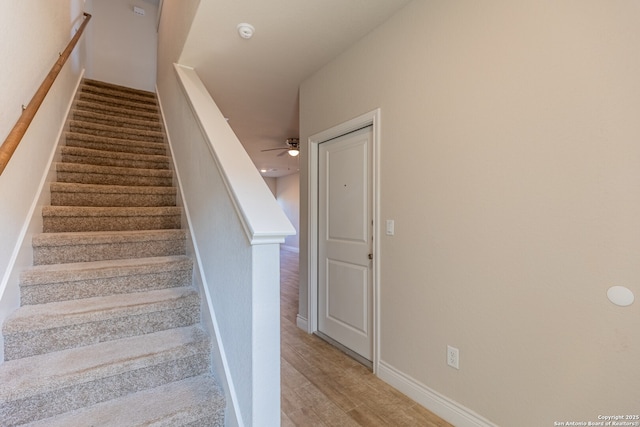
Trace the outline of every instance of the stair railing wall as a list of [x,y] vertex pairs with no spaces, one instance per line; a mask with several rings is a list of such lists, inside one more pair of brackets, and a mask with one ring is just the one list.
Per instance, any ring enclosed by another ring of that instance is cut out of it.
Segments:
[[[54,169],[52,165],[58,154],[58,148],[63,137],[67,117],[72,106],[75,94],[83,76],[86,57],[84,49],[77,49],[71,54],[72,60],[67,62],[58,72],[58,76],[49,88],[46,97],[39,104],[38,114],[31,119],[30,126],[12,160],[0,176],[0,267],[0,324],[20,303],[19,275],[21,271],[32,265],[33,255],[31,236],[42,231],[42,217],[40,207],[49,203],[50,194],[47,183],[53,180]],[[43,52],[36,49],[27,49],[28,42],[24,48],[14,55],[4,58],[10,63],[16,62],[25,63],[41,59]],[[4,359],[4,342],[0,334],[0,364]],[[78,15],[72,22],[72,27],[76,27],[78,22],[88,22]],[[54,27],[59,24],[59,20],[52,23],[52,27],[43,28],[44,33],[54,31]],[[22,83],[14,78],[9,83],[18,85]],[[18,55],[25,56],[26,60],[17,60]]]
[[193,69],[175,64],[176,80],[157,92],[173,157],[177,180],[197,262],[195,283],[202,282],[217,352],[214,363],[230,403],[227,414],[235,420],[226,425],[274,426],[280,424],[280,348],[279,247],[287,235],[293,235],[295,231],[220,111]]
[[21,141],[48,93],[59,74],[78,42],[92,16],[87,13],[83,13],[85,18],[79,28],[57,60],[41,84],[29,103],[23,107],[23,112],[5,140],[0,147],[0,175],[1,175]]

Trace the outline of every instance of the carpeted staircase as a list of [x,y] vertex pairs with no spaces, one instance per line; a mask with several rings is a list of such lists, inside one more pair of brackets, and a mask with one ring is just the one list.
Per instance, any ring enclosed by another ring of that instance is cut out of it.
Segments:
[[186,233],[181,228],[181,209],[176,206],[176,191],[154,94],[85,79],[76,100],[57,171],[57,182],[51,183],[51,205],[43,208],[43,233],[33,237],[34,266],[21,275],[21,306],[4,321],[5,361],[0,367],[0,426],[16,426],[207,426],[224,426],[224,398],[210,373],[210,341],[200,325],[200,296],[191,283],[193,262],[186,254]]

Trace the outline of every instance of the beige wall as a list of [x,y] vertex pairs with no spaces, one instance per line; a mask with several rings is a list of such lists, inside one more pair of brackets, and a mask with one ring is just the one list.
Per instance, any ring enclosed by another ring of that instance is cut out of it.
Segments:
[[20,106],[27,104],[68,43],[82,19],[81,0],[52,0],[44,3],[38,0],[4,1],[0,6],[0,52],[4,64],[0,73],[0,144],[5,138],[22,112]]
[[[90,0],[89,4],[92,8],[93,15],[90,42],[91,58],[87,73],[88,77],[121,85],[155,92],[156,78],[158,7],[153,2],[142,0]],[[145,15],[141,16],[133,13],[134,5],[145,10]]]
[[277,178],[276,197],[278,203],[296,230],[296,234],[292,236],[287,236],[283,245],[286,249],[294,251],[299,251],[299,229],[300,187],[300,173],[296,173]]
[[[625,308],[612,305],[605,296],[608,286],[626,285],[640,297],[640,25],[640,6],[636,0],[543,0],[534,2],[437,0],[418,0],[303,83],[301,90],[301,140],[380,106],[381,110],[381,220],[396,220],[396,236],[381,236],[381,360],[404,374],[502,426],[551,426],[556,421],[597,421],[598,415],[638,414],[640,366],[640,312],[638,303]],[[301,172],[301,259],[306,258],[307,170]],[[445,366],[446,344],[460,348],[460,371]],[[306,263],[301,263],[301,315],[306,316]],[[301,166],[308,158],[303,143]]]
[[274,196],[275,198],[277,191],[277,178],[273,177],[263,177],[264,180],[267,185]]
[[[0,177],[0,323],[19,303],[18,277],[21,270],[32,264],[31,236],[42,230],[40,207],[48,202],[47,174],[77,85],[85,64],[84,36],[62,69],[8,165]],[[0,69],[0,144],[2,144],[22,112],[21,106],[28,103],[64,49],[83,20],[81,0],[54,0],[43,2],[38,0],[0,2],[0,56],[3,60],[3,65]],[[0,336],[0,360],[2,360],[2,340]]]
[[179,62],[179,58],[201,0],[164,0],[162,6],[162,12],[160,30],[158,37],[158,45],[157,78],[159,90],[162,90],[162,85],[170,86],[175,85],[175,73],[173,64]]

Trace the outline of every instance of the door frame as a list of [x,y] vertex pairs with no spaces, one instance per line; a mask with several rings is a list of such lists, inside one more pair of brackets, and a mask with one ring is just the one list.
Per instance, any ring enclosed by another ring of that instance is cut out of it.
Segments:
[[372,175],[372,196],[373,242],[372,291],[372,323],[373,327],[372,336],[372,356],[373,372],[377,373],[380,350],[379,325],[380,302],[379,298],[380,244],[379,226],[380,220],[379,192],[380,188],[379,175],[380,163],[380,118],[381,112],[379,108],[309,137],[307,142],[309,179],[308,180],[308,199],[309,203],[308,214],[308,302],[308,319],[307,329],[308,333],[314,333],[318,331],[318,232],[319,225],[318,220],[318,175],[319,145],[324,142],[370,125],[372,126],[372,157],[371,161]]

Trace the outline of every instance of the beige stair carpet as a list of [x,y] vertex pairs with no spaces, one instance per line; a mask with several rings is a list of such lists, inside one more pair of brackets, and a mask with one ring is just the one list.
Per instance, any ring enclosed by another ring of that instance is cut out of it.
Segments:
[[192,283],[193,261],[186,255],[186,233],[181,228],[181,210],[177,205],[170,160],[154,94],[92,80],[84,80],[69,119],[69,129],[56,171],[57,181],[50,184],[51,206],[43,207],[43,232],[32,238],[34,266],[20,275],[21,307],[7,317],[2,327],[5,344],[5,361],[0,367],[0,426],[121,426],[224,426],[225,400],[210,371],[210,341],[200,324],[200,296]]

